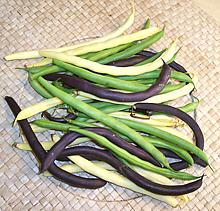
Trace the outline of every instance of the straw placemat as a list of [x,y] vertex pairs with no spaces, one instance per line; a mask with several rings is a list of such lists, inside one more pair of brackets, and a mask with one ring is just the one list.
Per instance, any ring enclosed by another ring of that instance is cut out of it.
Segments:
[[[0,74],[1,100],[0,120],[1,126],[0,159],[0,210],[110,210],[171,210],[171,208],[147,196],[142,196],[131,191],[110,185],[98,190],[83,190],[69,187],[56,181],[37,174],[38,170],[35,159],[31,154],[12,148],[11,144],[15,141],[21,141],[17,127],[13,129],[10,123],[13,119],[11,113],[3,100],[4,95],[14,96],[23,107],[39,101],[40,97],[35,94],[27,83],[26,73],[14,69],[15,67],[24,65],[24,61],[6,62],[1,59],[10,52],[59,46],[81,39],[87,39],[91,37],[101,36],[119,26],[128,15],[130,6],[126,0],[104,0],[100,1],[90,0],[81,1],[55,0],[44,1],[24,0],[1,0],[0,7],[0,44],[1,48],[0,55],[0,62],[1,70]],[[153,47],[159,50],[168,45],[174,37],[181,36],[179,44],[182,48],[176,59],[189,70],[199,73],[199,83],[196,95],[203,101],[198,110],[198,121],[205,135],[205,150],[215,171],[213,174],[208,168],[206,172],[207,176],[201,189],[195,193],[189,194],[191,200],[182,210],[220,210],[220,162],[219,157],[220,153],[219,130],[219,98],[220,58],[220,28],[214,20],[187,0],[157,0],[147,1],[136,0],[136,19],[132,30],[139,29],[147,17],[151,18],[154,25],[158,24],[162,28],[166,23],[166,36]],[[41,136],[41,140],[47,137]]]

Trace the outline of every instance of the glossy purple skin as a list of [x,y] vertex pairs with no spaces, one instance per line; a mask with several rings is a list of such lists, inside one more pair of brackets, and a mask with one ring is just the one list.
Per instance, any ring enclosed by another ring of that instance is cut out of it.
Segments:
[[[179,72],[186,73],[187,71],[183,66],[174,61],[170,63],[169,62],[169,66],[175,70]],[[139,51],[138,55],[143,56],[147,57],[144,59],[147,59],[155,55],[156,53],[150,51],[146,51],[144,50],[140,52]],[[142,62],[144,60],[143,58]]]
[[[48,170],[53,176],[59,180],[68,184],[75,187],[91,189],[95,189],[103,187],[106,183],[107,182],[100,179],[88,178],[83,178],[69,173],[59,168],[55,163],[51,163],[50,168],[49,166]],[[30,126],[29,122],[25,119],[17,122],[20,126],[34,154],[40,162],[41,163],[43,162],[47,154],[47,153],[43,148],[37,138]],[[16,117],[21,110],[20,108],[13,98],[6,96],[5,99],[10,108],[14,115]]]
[[[133,111],[140,112],[148,112],[155,111],[162,112],[164,113],[173,115],[177,117],[186,123],[192,130],[194,134],[194,137],[196,141],[196,146],[202,150],[204,149],[204,137],[202,132],[198,124],[197,123],[191,116],[184,112],[179,109],[175,108],[171,106],[159,104],[149,103],[138,103],[133,106]],[[185,161],[181,161],[174,164],[172,164],[172,167],[179,170],[187,167]],[[206,166],[206,164],[199,158],[194,155],[192,156],[196,164],[198,164],[202,166]]]
[[185,194],[192,192],[196,190],[201,187],[202,183],[202,176],[200,179],[190,183],[182,185],[173,185],[175,186],[162,185],[151,181],[142,176],[133,170],[111,154],[112,153],[105,151],[107,150],[98,149],[93,147],[85,146],[78,146],[74,147],[68,148],[60,153],[60,154],[64,156],[79,155],[91,160],[100,160],[105,162],[109,164],[116,169],[120,173],[124,176],[126,177],[137,185],[153,193],[164,195],[173,195],[173,196]]
[[109,90],[109,89],[97,86],[88,81],[84,79],[79,78],[75,76],[71,76],[62,74],[51,74],[44,77],[45,79],[50,80],[58,80],[58,79],[63,82],[63,83],[80,91],[83,91],[104,99],[109,99],[114,101],[123,102],[133,102],[142,101],[147,99],[161,92],[168,81],[170,77],[171,71],[170,67],[166,64],[164,63],[162,70],[158,78],[154,84],[150,86],[147,90],[139,92],[133,93],[126,93],[115,91]]
[[[152,156],[142,149],[136,147],[130,143],[124,140],[110,131],[104,128],[100,128],[89,127],[85,128],[83,129],[85,129],[95,133],[104,137],[116,145],[124,149],[134,155],[142,159],[143,160],[150,162],[155,165],[160,166],[161,166]],[[82,137],[82,135],[78,133],[74,132],[70,132],[61,137],[61,138],[57,143],[53,145],[53,146],[48,152],[48,153],[41,166],[41,171],[45,171],[50,165],[50,164],[54,162],[58,154],[59,154],[70,144],[75,140],[80,137]]]
[[135,65],[147,59],[147,57],[143,55],[134,55],[131,57],[115,61],[108,63],[108,65],[120,67],[124,67],[131,66]]

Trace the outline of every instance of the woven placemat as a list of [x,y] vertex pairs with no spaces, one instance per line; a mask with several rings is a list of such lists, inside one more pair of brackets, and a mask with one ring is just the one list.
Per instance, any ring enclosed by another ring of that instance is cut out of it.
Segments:
[[[0,63],[1,69],[0,76],[1,104],[0,112],[1,116],[0,121],[1,126],[0,157],[0,210],[134,210],[172,210],[172,208],[146,196],[142,196],[131,191],[110,185],[98,190],[84,190],[73,188],[37,174],[38,170],[34,156],[29,153],[17,150],[11,146],[14,141],[21,141],[17,127],[12,129],[11,122],[14,118],[2,98],[7,95],[15,97],[22,106],[26,106],[38,102],[41,98],[37,96],[27,83],[26,73],[14,69],[15,67],[24,65],[24,61],[5,62],[2,58],[10,52],[51,47],[64,45],[68,43],[102,35],[113,30],[120,25],[130,12],[130,6],[126,0],[104,0],[100,1],[90,0],[59,0],[38,1],[32,0],[0,0],[0,44],[1,48],[0,55]],[[153,47],[158,50],[168,45],[174,37],[181,36],[179,44],[182,48],[178,55],[177,60],[189,70],[199,73],[199,81],[197,95],[202,101],[198,111],[198,122],[205,134],[205,150],[216,173],[212,173],[208,168],[202,189],[189,195],[191,200],[182,210],[220,210],[220,166],[219,117],[219,98],[220,58],[220,28],[216,22],[205,13],[195,6],[188,0],[154,0],[150,1],[136,0],[136,15],[135,23],[129,32],[139,29],[147,17],[151,18],[153,26],[157,24],[162,28],[166,23],[166,36]],[[47,137],[40,136],[41,141]]]

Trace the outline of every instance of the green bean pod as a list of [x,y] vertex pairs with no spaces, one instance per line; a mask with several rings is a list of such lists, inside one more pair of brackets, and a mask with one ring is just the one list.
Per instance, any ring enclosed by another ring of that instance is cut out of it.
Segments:
[[30,79],[29,77],[29,82],[32,88],[39,94],[43,97],[46,98],[52,98],[53,96],[42,86],[41,85],[37,80],[30,80]]
[[47,75],[48,74],[60,72],[64,72],[66,70],[58,66],[54,65],[51,66],[47,66],[49,67],[45,68],[42,70],[30,76],[32,80],[34,80],[41,76]]
[[[131,80],[132,81],[142,79],[149,79],[158,78],[161,71],[162,70],[156,70],[142,74],[134,76],[121,76],[117,78],[125,80],[129,81]],[[172,70],[171,73],[171,78],[181,81],[191,83],[192,81],[192,80],[187,74],[180,72],[178,72],[174,70]]]
[[146,65],[144,64],[150,63],[154,61],[162,55],[167,49],[165,49],[161,51],[156,53],[155,55],[141,62],[138,62],[140,63],[133,65],[135,66]]
[[144,132],[155,136],[161,138],[186,150],[194,154],[198,157],[200,158],[208,164],[208,159],[205,153],[200,149],[198,147],[182,138],[178,137],[174,135],[159,129],[150,125],[146,123],[137,122],[130,120],[116,118],[121,122],[122,122],[128,126],[140,132]]
[[194,163],[194,161],[192,157],[186,150],[182,149],[171,143],[165,141],[161,139],[147,136],[145,136],[146,141],[148,141],[154,145],[156,147],[158,147],[168,149],[172,151],[176,154],[181,158],[191,165],[195,164]]
[[135,54],[148,47],[160,39],[164,34],[164,28],[163,30],[150,37],[145,39],[139,43],[135,44],[128,48],[123,51],[120,52],[112,55],[103,59],[98,61],[98,63],[102,64],[106,64],[110,62],[126,58]]
[[189,103],[183,106],[179,107],[179,109],[186,113],[192,112],[193,111],[198,107],[199,103],[199,101],[195,102]]

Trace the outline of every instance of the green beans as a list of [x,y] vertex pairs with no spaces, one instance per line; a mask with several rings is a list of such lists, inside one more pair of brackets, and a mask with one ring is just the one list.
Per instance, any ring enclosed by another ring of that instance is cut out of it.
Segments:
[[[187,180],[192,180],[198,178],[194,176],[184,172],[178,172],[171,170],[163,168],[157,167],[148,162],[142,160],[117,146],[113,144],[105,138],[92,132],[85,130],[77,128],[70,124],[53,122],[48,120],[35,120],[31,123],[41,127],[43,127],[54,130],[59,130],[67,132],[68,131],[73,131],[79,133],[88,137],[92,139],[92,140],[96,140],[97,143],[109,149],[117,155],[122,158],[135,165],[143,168],[150,171],[160,174],[169,178],[173,178]],[[149,144],[143,138],[143,143],[147,145]]]
[[154,61],[162,55],[167,49],[165,49],[157,53],[153,56],[135,65],[136,66],[138,66],[146,64]]
[[[161,71],[162,70],[156,70],[142,74],[134,76],[122,76],[117,78],[125,80],[129,81],[132,80],[132,81],[140,79],[150,79],[159,77],[159,75]],[[192,80],[187,74],[180,72],[179,72],[172,70],[171,73],[171,78],[181,81],[186,82],[190,82],[188,83],[192,82]]]
[[178,108],[186,113],[188,113],[196,109],[199,104],[199,101],[195,102],[189,103],[183,106],[182,106]]
[[[117,53],[121,51],[126,49],[134,44],[133,42],[129,43],[128,43],[111,48],[102,50],[97,52],[86,53],[88,54],[83,56],[80,55],[80,57],[85,58],[91,61],[98,61],[109,56]],[[150,27],[150,19],[148,19],[144,25],[143,29],[146,29]]]
[[53,65],[51,66],[47,66],[49,67],[45,68],[42,70],[30,76],[32,80],[37,79],[38,77],[53,73],[62,72],[63,72],[66,70],[58,66]]
[[[132,106],[120,104],[113,104],[111,105],[107,105],[100,108],[98,109],[101,111],[107,114],[110,113],[111,113],[127,109],[128,109]],[[88,116],[84,114],[80,114],[82,113],[78,114],[78,117],[84,117],[88,118]]]
[[125,58],[126,58],[135,54],[148,47],[160,39],[164,34],[164,28],[163,30],[155,34],[150,37],[145,39],[139,43],[135,44],[128,48],[123,51],[120,52],[112,55],[103,59],[98,61],[99,62],[97,63],[106,64],[113,61],[119,60]]
[[121,45],[111,48],[107,49],[97,52],[96,52],[92,55],[86,58],[91,61],[98,61],[98,63],[100,59],[100,61],[104,60],[104,58],[108,57],[117,53],[121,51],[126,49],[132,45],[134,43],[129,43]]
[[44,88],[50,92],[50,93],[59,98],[65,103],[71,106],[77,110],[88,115],[88,116],[99,121],[105,125],[123,134],[129,138],[148,152],[157,160],[162,164],[168,168],[169,168],[169,164],[167,160],[164,155],[151,144],[143,144],[144,138],[138,133],[137,132],[126,125],[116,120],[115,118],[111,117],[97,109],[85,103],[58,89],[52,85],[47,82],[46,80],[41,77],[40,76],[39,81]]
[[182,149],[171,143],[167,142],[162,139],[153,137],[145,136],[146,141],[148,141],[156,147],[158,147],[168,149],[172,151],[176,154],[181,158],[185,160],[185,161],[191,165],[195,164],[194,163],[194,161],[190,154],[185,150]]
[[46,98],[52,98],[53,96],[43,87],[41,85],[37,80],[30,80],[29,78],[29,82],[32,88],[39,94],[43,97]]
[[117,119],[132,128],[138,131],[147,133],[158,137],[163,139],[180,147],[194,154],[198,157],[200,158],[207,163],[208,163],[208,160],[206,154],[200,149],[198,147],[182,138],[178,137],[174,135],[159,129],[155,127],[153,127],[146,123],[142,123],[124,119]]

